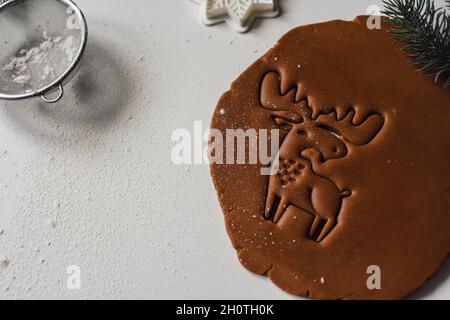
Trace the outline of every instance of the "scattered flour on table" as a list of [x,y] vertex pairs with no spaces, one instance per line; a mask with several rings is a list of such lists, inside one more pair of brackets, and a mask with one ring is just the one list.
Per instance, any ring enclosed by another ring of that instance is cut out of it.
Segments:
[[77,45],[74,36],[67,36],[64,40],[61,36],[55,37],[50,37],[45,30],[42,35],[43,39],[39,45],[28,49],[21,49],[18,56],[11,57],[9,63],[2,67],[2,71],[11,72],[12,81],[21,86],[29,84],[32,78],[30,67],[39,65],[42,71],[41,80],[45,80],[55,76],[55,71],[51,64],[51,59],[50,52],[54,49],[61,50],[70,64],[75,58],[77,50]]
[[10,262],[8,259],[4,258],[0,258],[0,268],[7,268],[9,266]]

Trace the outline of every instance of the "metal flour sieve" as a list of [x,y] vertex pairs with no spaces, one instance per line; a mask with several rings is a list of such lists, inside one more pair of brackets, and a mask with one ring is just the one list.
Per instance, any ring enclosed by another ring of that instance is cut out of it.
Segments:
[[86,46],[88,31],[86,21],[80,9],[70,0],[0,0],[0,99],[15,100],[41,96],[44,101],[51,103],[59,101],[64,93],[63,87],[76,72],[78,66]]

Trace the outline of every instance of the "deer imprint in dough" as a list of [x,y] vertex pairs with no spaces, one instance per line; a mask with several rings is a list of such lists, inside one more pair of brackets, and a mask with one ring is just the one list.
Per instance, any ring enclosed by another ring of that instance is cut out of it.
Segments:
[[339,119],[336,111],[325,114],[321,114],[315,118],[312,117],[312,111],[306,100],[295,101],[297,89],[293,89],[284,95],[280,93],[280,76],[273,71],[264,77],[261,88],[260,103],[263,108],[271,111],[271,115],[274,121],[279,128],[288,132],[280,147],[277,172],[269,178],[269,182],[264,217],[277,224],[285,212],[288,206],[293,205],[315,216],[309,232],[309,237],[319,242],[326,238],[337,224],[342,205],[344,199],[351,196],[351,190],[342,190],[330,179],[321,176],[314,171],[314,165],[324,165],[328,160],[344,158],[348,153],[348,144],[361,146],[370,143],[380,131],[384,123],[384,119],[380,114],[374,113],[369,116],[359,124],[353,123],[356,112],[352,109]]

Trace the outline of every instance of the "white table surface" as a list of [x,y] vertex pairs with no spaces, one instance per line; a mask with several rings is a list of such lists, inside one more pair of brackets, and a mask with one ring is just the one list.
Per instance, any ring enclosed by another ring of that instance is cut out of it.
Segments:
[[[366,0],[280,0],[284,12],[280,18],[258,21],[250,33],[238,34],[225,24],[207,28],[199,22],[199,7],[187,0],[77,0],[88,20],[90,35],[88,47],[80,73],[66,88],[66,96],[57,105],[47,105],[37,100],[22,102],[0,102],[0,260],[0,298],[75,298],[244,299],[294,299],[264,278],[251,274],[241,267],[225,231],[222,215],[206,165],[176,166],[171,163],[171,132],[178,128],[192,129],[195,120],[203,121],[206,130],[217,100],[239,74],[290,29],[299,25],[335,19],[352,19],[355,15],[365,14],[367,6],[381,1]],[[438,274],[413,297],[425,299],[450,298],[450,265],[448,261]],[[68,265],[78,265],[81,270],[81,290],[69,290],[66,285]]]

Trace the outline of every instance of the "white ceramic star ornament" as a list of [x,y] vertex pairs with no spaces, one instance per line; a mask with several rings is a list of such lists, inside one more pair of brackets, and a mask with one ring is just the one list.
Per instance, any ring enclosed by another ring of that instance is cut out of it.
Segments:
[[226,22],[233,26],[236,31],[241,32],[247,32],[256,18],[263,17],[276,17],[280,12],[277,0],[204,0],[202,3],[202,19],[205,25],[212,25],[224,22]]

